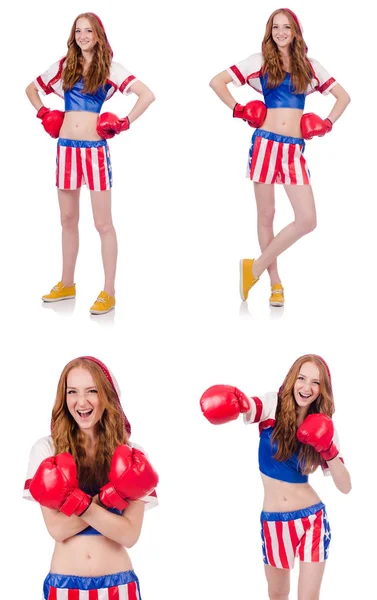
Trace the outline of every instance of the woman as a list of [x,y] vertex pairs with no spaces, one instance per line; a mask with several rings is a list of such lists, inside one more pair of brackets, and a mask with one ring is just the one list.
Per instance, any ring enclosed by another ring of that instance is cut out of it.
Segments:
[[[105,314],[115,307],[115,280],[117,257],[117,240],[111,214],[111,196],[112,178],[110,158],[106,139],[127,130],[154,100],[154,95],[148,88],[125,68],[112,60],[113,53],[100,18],[92,13],[82,13],[75,20],[68,41],[68,51],[65,57],[53,65],[26,88],[26,93],[46,131],[58,141],[56,182],[61,216],[63,266],[61,280],[51,291],[42,298],[46,303],[75,298],[74,274],[79,244],[78,224],[79,220],[79,197],[82,183],[86,183],[90,191],[94,222],[101,239],[102,258],[105,278],[104,288],[90,310],[93,315]],[[124,94],[135,93],[139,98],[127,117],[120,119],[112,113],[99,114],[104,101],[109,99],[118,90]],[[65,99],[65,112],[51,111],[43,105],[40,95],[52,92]]]
[[78,600],[88,596],[79,592],[92,589],[90,598],[112,599],[125,597],[134,600],[141,599],[138,580],[133,570],[131,560],[125,548],[131,548],[137,541],[142,527],[144,510],[157,504],[155,489],[159,478],[141,449],[129,441],[130,425],[122,409],[115,381],[104,364],[94,357],[80,357],[67,364],[59,380],[55,404],[52,413],[51,436],[38,440],[32,448],[23,497],[40,503],[46,527],[56,543],[49,572],[44,583],[44,600],[56,600],[68,593],[59,590],[77,590],[71,596]]
[[[211,80],[210,85],[219,97],[233,112],[234,117],[243,119],[251,126],[257,128],[252,138],[247,174],[254,183],[258,222],[257,226],[261,255],[256,259],[241,259],[240,264],[240,292],[242,300],[247,300],[250,290],[267,268],[270,277],[271,287],[270,306],[284,306],[284,292],[277,266],[277,257],[300,238],[314,229],[316,225],[316,214],[314,198],[310,182],[310,175],[303,154],[305,143],[303,138],[310,139],[314,136],[322,136],[331,131],[333,125],[341,115],[350,101],[348,94],[327,72],[316,60],[307,58],[307,49],[300,24],[295,14],[288,9],[278,9],[269,17],[262,46],[262,52],[251,56],[217,75]],[[274,237],[273,226],[275,208],[274,183],[283,184],[294,211],[294,220]],[[323,94],[331,93],[337,100],[325,121],[313,113],[303,114],[306,94],[319,90]],[[227,87],[231,82],[237,86],[247,84],[264,95],[265,104],[260,101],[253,101],[243,106],[237,103]]]
[[309,354],[298,358],[291,367],[278,393],[268,393],[263,398],[255,397],[249,398],[237,388],[221,385],[211,387],[203,395],[200,402],[203,413],[212,424],[221,424],[237,418],[242,413],[246,424],[259,423],[260,438],[259,451],[259,467],[264,488],[264,502],[261,517],[261,531],[264,563],[270,599],[288,600],[290,586],[290,571],[293,567],[295,556],[299,555],[300,567],[298,590],[299,598],[318,599],[331,537],[330,528],[325,506],[315,491],[308,483],[308,475],[321,466],[325,474],[331,474],[336,487],[343,493],[348,493],[351,489],[350,477],[341,457],[338,438],[331,418],[335,410],[330,373],[327,364],[320,356]]

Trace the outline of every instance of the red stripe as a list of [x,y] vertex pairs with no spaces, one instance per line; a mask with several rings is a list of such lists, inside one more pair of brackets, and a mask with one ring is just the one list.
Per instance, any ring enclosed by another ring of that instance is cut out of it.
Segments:
[[260,433],[265,429],[269,427],[274,427],[276,422],[276,420],[274,419],[266,419],[266,420],[261,422],[259,425],[259,431]]
[[80,148],[76,148],[76,188],[80,188],[82,183],[83,169],[82,167],[81,150]]
[[304,552],[306,540],[306,533],[310,527],[310,522],[308,517],[303,517],[301,520],[304,530],[305,534],[301,537],[299,549],[299,554],[300,560],[304,560]]
[[40,75],[36,80],[39,85],[45,93],[46,95],[52,92],[52,89],[49,88],[48,85],[45,84],[42,79]]
[[294,144],[289,144],[288,149],[288,167],[290,179],[290,183],[293,184],[297,184],[297,177],[295,167],[295,157],[296,145]]
[[119,587],[117,586],[113,586],[108,588],[108,600],[119,600]]
[[122,94],[123,93],[125,89],[134,79],[135,81],[135,76],[131,75],[123,81],[119,88],[119,90]]
[[56,186],[59,187],[59,178],[60,160],[60,147],[58,144],[57,151],[57,160],[56,177]]
[[275,183],[278,173],[280,173],[284,178],[284,174],[282,169],[283,149],[283,143],[279,142],[278,144],[278,148],[276,158],[275,169],[271,184],[272,183]]
[[140,600],[137,588],[137,583],[135,582],[130,582],[128,585],[128,599],[131,600]]
[[293,520],[289,520],[288,522],[288,526],[291,542],[294,549],[297,547],[299,540],[296,530],[295,525]]
[[320,558],[319,553],[321,539],[322,527],[322,510],[317,513],[317,514],[313,524],[313,534],[311,554],[312,562],[319,562]]
[[328,80],[321,86],[318,88],[321,93],[322,93],[327,90],[328,87],[335,82],[335,79],[333,77]]
[[271,537],[267,523],[268,522],[264,522],[263,524],[263,528],[266,547],[266,552],[269,564],[272,566],[276,567],[276,564],[274,560],[272,548]]
[[242,85],[243,85],[247,82],[246,81],[244,77],[238,68],[234,65],[235,66],[230,67],[230,69],[235,75],[241,84]]
[[252,397],[252,400],[254,400],[256,411],[255,417],[253,422],[257,424],[260,420],[262,415],[263,405],[261,399],[257,397]]
[[80,600],[80,593],[79,589],[69,589],[68,592],[68,600]]
[[65,158],[64,165],[64,189],[70,189],[71,185],[70,184],[70,179],[72,164],[72,148],[70,147],[65,147],[65,151],[64,154]]
[[49,591],[48,600],[57,600],[57,589],[54,587],[50,587]]
[[90,190],[94,190],[93,166],[92,163],[92,155],[91,148],[86,148],[85,151],[85,160],[87,172],[88,180],[87,185],[88,183],[88,189]]
[[[305,159],[302,153],[301,153],[300,159],[300,163],[302,172],[303,182],[305,184],[309,184],[309,178],[307,170],[306,163]],[[302,147],[300,147],[301,151],[302,152]]]
[[100,190],[102,191],[106,190],[106,170],[105,151],[105,147],[99,147],[97,156],[98,156],[99,179],[100,181]]
[[269,167],[272,149],[274,143],[272,140],[268,140],[267,143],[265,152],[263,160],[263,163],[259,180],[261,183],[265,183]]
[[89,600],[98,600],[98,590],[92,590],[94,589],[90,590],[89,591]]
[[29,479],[27,481],[26,479],[24,486],[24,490],[29,489],[31,481],[33,480]]
[[262,93],[262,91],[253,86],[250,82],[250,80],[254,79],[259,78],[262,70],[260,69],[259,71],[252,73],[247,76],[247,83],[254,89],[260,93]]
[[253,178],[255,170],[255,167],[258,157],[260,151],[261,141],[262,138],[258,135],[253,145],[251,161],[250,178],[251,179]]
[[280,521],[276,521],[276,530],[277,534],[278,546],[279,557],[283,568],[289,568],[289,565],[287,556],[284,545],[283,534],[283,523]]

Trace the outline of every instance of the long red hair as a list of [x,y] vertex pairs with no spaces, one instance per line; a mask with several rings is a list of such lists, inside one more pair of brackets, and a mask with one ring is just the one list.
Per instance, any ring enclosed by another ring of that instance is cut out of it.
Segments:
[[[52,437],[56,453],[69,452],[75,459],[78,469],[79,485],[86,489],[93,491],[104,485],[107,481],[112,456],[117,446],[128,443],[128,437],[125,427],[124,417],[118,400],[117,393],[99,365],[91,360],[84,358],[78,358],[69,362],[62,371],[58,384],[55,403],[52,412]],[[103,413],[96,427],[95,455],[94,459],[87,456],[85,444],[85,436],[73,418],[68,409],[66,400],[67,392],[67,377],[72,368],[83,368],[90,372],[98,392],[98,396]]]
[[308,414],[321,413],[331,417],[335,410],[330,373],[327,365],[323,359],[317,355],[307,354],[297,359],[291,367],[278,393],[278,401],[276,413],[276,423],[273,430],[272,441],[277,441],[278,449],[274,457],[280,461],[285,461],[298,451],[299,455],[299,460],[303,473],[308,474],[314,471],[323,461],[318,453],[312,446],[298,442],[296,437],[298,408],[294,398],[293,390],[303,364],[310,361],[319,368],[320,393],[317,399],[309,405]]
[[313,75],[311,66],[307,57],[307,49],[297,17],[289,9],[278,9],[272,13],[268,20],[262,45],[263,63],[263,73],[268,74],[268,87],[274,88],[280,85],[284,80],[286,73],[283,64],[282,57],[275,42],[272,37],[272,30],[274,17],[278,14],[282,14],[287,17],[290,25],[293,36],[290,48],[290,68],[291,80],[293,85],[294,93],[305,93],[312,80]]
[[[92,94],[100,87],[105,85],[109,77],[112,58],[112,51],[102,24],[98,17],[92,13],[82,13],[75,19],[67,42],[68,50],[62,77],[64,90],[72,89],[76,82],[83,78],[84,82],[83,92]],[[93,49],[93,56],[87,72],[83,74],[84,62],[81,50],[75,40],[75,34],[77,22],[80,18],[85,18],[89,21],[96,39],[96,43]]]

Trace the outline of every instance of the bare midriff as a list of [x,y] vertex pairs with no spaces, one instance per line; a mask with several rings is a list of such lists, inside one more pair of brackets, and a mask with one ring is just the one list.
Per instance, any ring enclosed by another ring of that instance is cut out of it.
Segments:
[[291,483],[279,480],[273,479],[261,473],[262,480],[264,488],[264,495],[263,510],[269,512],[289,512],[305,508],[321,502],[319,496],[308,483]]
[[63,124],[60,130],[59,137],[74,140],[97,141],[102,139],[97,133],[96,128],[99,115],[97,113],[85,111],[66,111]]
[[131,570],[132,564],[129,556],[126,550],[122,545],[111,540],[101,535],[76,535],[62,542],[56,542],[53,556],[51,562],[50,571],[54,573],[79,576],[84,577],[96,577]]
[[302,138],[302,135],[300,126],[300,122],[303,112],[301,109],[291,108],[275,108],[267,110],[267,115],[263,124],[260,128],[261,129],[275,133],[280,135],[298,138]]

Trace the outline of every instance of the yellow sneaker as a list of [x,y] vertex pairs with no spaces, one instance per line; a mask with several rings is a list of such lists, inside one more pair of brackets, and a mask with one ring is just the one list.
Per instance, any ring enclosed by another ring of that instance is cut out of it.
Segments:
[[247,300],[249,291],[255,284],[260,279],[253,276],[252,267],[255,259],[240,259],[240,294],[243,301]]
[[95,302],[90,309],[90,313],[95,315],[106,314],[115,307],[115,297],[109,295],[106,291],[102,291]]
[[283,284],[277,283],[279,284],[274,284],[271,288],[271,295],[269,301],[270,306],[276,307],[280,307],[284,306],[284,289],[282,285]]
[[61,282],[54,286],[49,294],[42,296],[42,300],[45,302],[55,302],[68,299],[74,299],[76,295],[76,290],[75,285],[67,287]]

